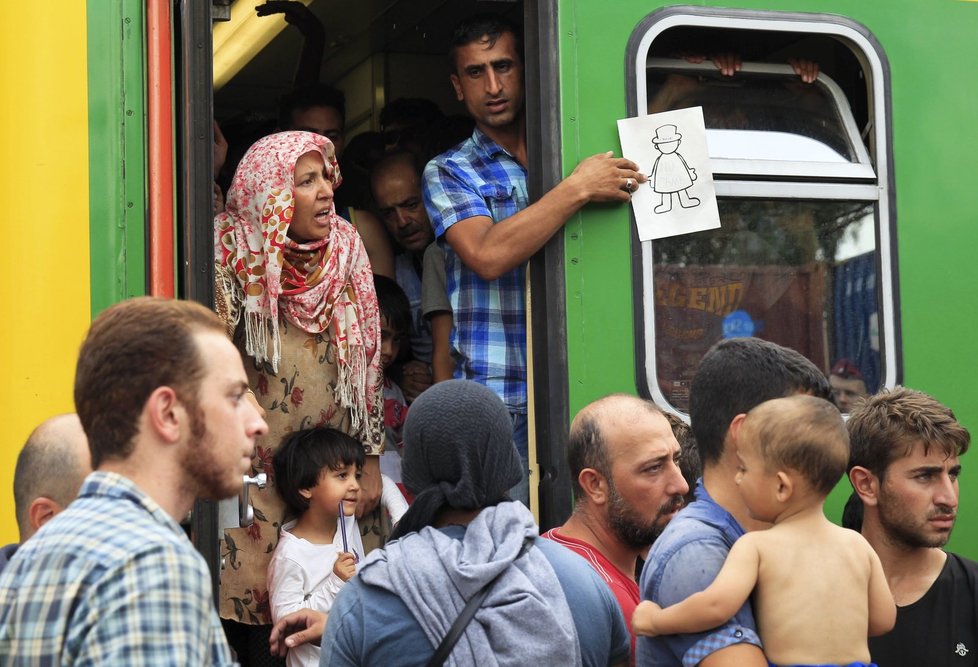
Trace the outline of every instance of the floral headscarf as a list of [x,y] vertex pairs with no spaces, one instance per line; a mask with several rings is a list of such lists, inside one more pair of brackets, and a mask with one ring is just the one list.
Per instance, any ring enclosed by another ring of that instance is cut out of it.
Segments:
[[[297,159],[309,152],[321,153],[334,187],[342,182],[331,141],[315,133],[291,131],[269,135],[256,142],[241,159],[228,194],[226,210],[215,218],[215,256],[219,283],[230,302],[230,319],[235,325],[243,315],[245,322],[245,352],[259,362],[269,361],[276,373],[280,359],[279,311],[304,332],[325,335],[337,348],[338,385],[337,390],[340,405],[349,409],[353,428],[365,425],[382,382],[380,366],[380,322],[371,268],[357,229],[337,215],[332,204],[330,230],[325,239],[298,244],[287,236],[294,209],[294,172]],[[268,355],[269,337],[273,351]]]

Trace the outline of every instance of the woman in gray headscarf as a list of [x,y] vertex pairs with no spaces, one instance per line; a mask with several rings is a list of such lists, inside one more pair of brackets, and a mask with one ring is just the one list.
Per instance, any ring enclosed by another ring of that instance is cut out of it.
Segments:
[[[628,662],[629,636],[620,609],[606,585],[582,559],[555,543],[539,538],[535,520],[522,503],[510,501],[505,493],[521,476],[521,461],[512,443],[511,420],[505,406],[491,390],[472,381],[454,380],[435,384],[414,401],[406,421],[402,467],[404,485],[415,495],[414,503],[398,524],[394,540],[368,556],[357,576],[342,589],[331,610],[323,641],[322,665],[426,665],[468,601],[484,587],[489,591],[445,663],[456,665],[608,665]],[[290,619],[284,619],[273,632],[273,648],[288,631]],[[303,626],[310,622],[308,614],[291,622]]]

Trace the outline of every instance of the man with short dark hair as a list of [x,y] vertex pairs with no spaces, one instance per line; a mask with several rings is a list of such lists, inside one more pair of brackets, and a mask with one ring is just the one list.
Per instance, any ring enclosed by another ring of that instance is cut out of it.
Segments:
[[341,155],[345,146],[345,96],[343,92],[333,87],[322,84],[313,84],[294,89],[281,98],[279,106],[279,128],[283,130],[295,130],[308,131],[327,137],[333,144],[338,159]]
[[[371,173],[371,189],[378,213],[391,237],[401,250],[395,257],[395,279],[408,297],[411,307],[410,343],[413,356],[427,365],[431,363],[432,343],[430,324],[422,312],[422,278],[424,254],[434,238],[430,223],[422,201],[421,170],[414,155],[407,151],[397,151],[387,155],[376,164]],[[411,401],[430,384],[432,374],[428,371],[422,386],[410,386],[404,390]],[[404,369],[412,385],[414,377],[420,369]]]
[[0,571],[2,571],[19,546],[35,534],[43,525],[66,508],[77,495],[84,479],[91,471],[87,439],[76,414],[64,414],[47,419],[32,431],[18,457],[14,474],[14,489],[15,509],[19,532],[19,544],[8,545],[0,549]]
[[880,667],[916,666],[941,667],[978,665],[978,563],[943,550],[955,524],[959,495],[960,456],[967,452],[971,435],[956,419],[953,412],[928,394],[898,386],[868,398],[853,409],[848,424],[851,445],[849,478],[863,505],[862,534],[878,553],[898,610],[896,624],[890,633],[869,639],[870,657]]
[[111,306],[94,321],[78,355],[74,395],[77,412],[87,435],[94,472],[87,477],[76,500],[19,550],[0,578],[0,655],[17,664],[190,665],[231,665],[230,651],[213,605],[209,568],[179,525],[198,498],[221,499],[237,495],[252,457],[256,437],[268,429],[253,403],[244,398],[248,389],[241,358],[215,314],[197,303],[142,297]]
[[[453,70],[450,78],[458,100],[464,103],[476,126],[471,138],[433,159],[424,170],[424,199],[436,236],[445,253],[448,294],[454,318],[451,347],[461,355],[456,375],[485,384],[503,399],[514,421],[514,443],[528,468],[525,289],[524,264],[581,208],[591,202],[628,202],[633,189],[646,180],[632,161],[603,153],[584,159],[574,171],[536,202],[530,204],[527,186],[527,152],[522,45],[518,28],[500,16],[483,15],[467,19],[455,29],[450,54]],[[528,503],[529,492],[525,474],[515,496]]]
[[600,399],[584,407],[571,423],[568,444],[568,459],[576,497],[574,512],[564,525],[546,532],[543,536],[559,543],[584,557],[611,589],[626,619],[630,619],[640,598],[635,576],[637,561],[683,504],[683,497],[689,489],[679,468],[680,447],[666,418],[652,402],[624,394],[615,394]]
[[[696,500],[679,512],[652,546],[640,580],[641,596],[666,607],[706,588],[714,580],[734,542],[748,530],[770,527],[751,519],[735,480],[738,467],[736,452],[738,429],[748,411],[767,400],[798,394],[810,394],[827,400],[831,392],[826,378],[813,363],[794,350],[756,338],[734,338],[717,342],[703,357],[693,379],[690,397],[690,420],[702,463],[702,475],[695,492]],[[767,667],[749,601],[726,624],[705,633],[656,637],[638,637],[636,645],[637,664],[645,666],[698,665],[705,667]]]

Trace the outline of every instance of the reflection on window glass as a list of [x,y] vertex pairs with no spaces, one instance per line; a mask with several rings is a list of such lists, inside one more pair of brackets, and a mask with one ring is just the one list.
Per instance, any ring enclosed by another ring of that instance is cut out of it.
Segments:
[[825,370],[835,359],[844,357],[859,365],[871,392],[879,382],[879,346],[876,340],[875,235],[865,232],[874,228],[874,205],[868,202],[755,199],[722,199],[718,202],[722,226],[718,229],[655,241],[652,245],[657,378],[663,395],[678,409],[687,412],[689,384],[699,360],[710,346],[724,337],[757,336],[796,349]]
[[[721,76],[717,71],[680,72],[657,69],[648,71],[648,89],[652,95],[648,107],[650,113],[674,109],[702,106],[706,127],[710,130],[744,130],[769,133],[780,133],[805,137],[824,145],[826,149],[848,161],[854,161],[854,155],[836,105],[826,87],[820,82],[805,85],[786,67],[783,74],[741,72],[734,78]],[[779,159],[807,159],[803,157],[785,155]],[[714,152],[711,142],[711,156],[724,157]]]

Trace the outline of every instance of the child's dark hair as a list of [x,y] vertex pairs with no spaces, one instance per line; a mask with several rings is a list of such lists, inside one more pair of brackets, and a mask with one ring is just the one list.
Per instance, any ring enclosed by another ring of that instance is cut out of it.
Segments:
[[385,276],[374,274],[374,282],[378,303],[378,307],[381,315],[387,318],[391,328],[405,335],[408,333],[411,321],[410,306],[409,300],[402,288],[392,279]]
[[333,428],[319,427],[295,431],[284,439],[272,460],[277,491],[291,512],[297,516],[304,514],[310,502],[300,494],[301,490],[315,487],[325,469],[337,470],[350,465],[356,465],[357,469],[362,469],[365,459],[363,446],[354,438]]

